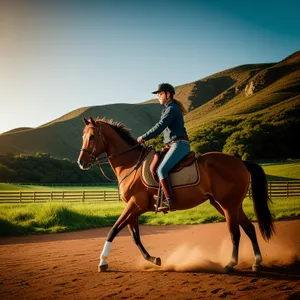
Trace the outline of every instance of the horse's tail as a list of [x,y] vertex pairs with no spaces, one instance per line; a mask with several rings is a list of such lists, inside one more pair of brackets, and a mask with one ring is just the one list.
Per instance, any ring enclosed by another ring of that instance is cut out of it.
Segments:
[[248,170],[251,175],[251,182],[252,198],[254,201],[254,207],[255,211],[258,221],[259,226],[262,236],[265,240],[269,240],[275,232],[272,215],[269,209],[268,204],[271,200],[268,196],[268,192],[266,176],[262,167],[255,163],[251,161],[243,161]]

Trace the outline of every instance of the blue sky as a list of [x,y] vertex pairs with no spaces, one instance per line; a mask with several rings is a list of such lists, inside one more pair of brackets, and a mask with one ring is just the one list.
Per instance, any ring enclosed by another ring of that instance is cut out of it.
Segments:
[[300,2],[295,0],[277,1],[266,0],[238,1],[232,0],[188,1],[102,1],[47,1],[21,1],[19,5],[8,4],[0,8],[0,98],[1,102],[0,119],[0,133],[18,127],[37,127],[79,107],[119,103],[138,103],[153,98],[151,93],[160,82],[169,82],[175,86],[198,80],[214,73],[243,64],[277,62],[300,49]]

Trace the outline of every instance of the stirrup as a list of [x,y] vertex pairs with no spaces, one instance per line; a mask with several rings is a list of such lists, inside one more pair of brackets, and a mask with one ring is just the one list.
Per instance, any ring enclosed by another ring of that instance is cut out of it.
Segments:
[[161,208],[159,207],[156,209],[156,203],[155,205],[154,203],[154,207],[158,213],[159,212],[163,212],[164,214],[168,214],[169,211],[167,210],[158,210]]
[[158,211],[160,212],[171,211],[171,204],[169,200],[164,200],[161,205],[162,206],[158,207]]

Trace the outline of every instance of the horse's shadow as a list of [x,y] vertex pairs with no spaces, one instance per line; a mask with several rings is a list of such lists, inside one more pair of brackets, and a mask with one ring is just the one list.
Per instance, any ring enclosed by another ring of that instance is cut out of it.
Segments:
[[[258,271],[254,271],[251,269],[237,269],[233,271],[229,272],[224,271],[224,272],[200,269],[198,271],[197,269],[181,271],[177,271],[173,269],[166,269],[157,267],[153,269],[152,268],[141,270],[134,270],[140,272],[156,272],[163,273],[168,272],[183,273],[206,274],[220,274],[218,275],[245,277],[252,278],[253,281],[260,279],[279,280],[283,280],[300,281],[300,262],[297,262],[286,266],[267,266],[263,267]],[[104,271],[111,273],[129,273],[133,270],[121,270],[112,269]]]
[[257,271],[247,270],[237,270],[233,272],[227,273],[228,275],[233,276],[241,276],[255,278],[261,278],[273,280],[293,280],[297,281],[300,280],[300,262],[295,262],[295,263],[285,266],[265,266],[261,267],[261,269]]

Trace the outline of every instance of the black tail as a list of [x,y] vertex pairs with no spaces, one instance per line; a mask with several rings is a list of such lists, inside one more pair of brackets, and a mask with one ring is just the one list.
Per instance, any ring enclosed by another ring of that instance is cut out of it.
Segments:
[[262,236],[265,240],[269,240],[275,232],[272,216],[268,206],[268,203],[270,200],[268,196],[268,192],[266,176],[262,167],[255,163],[250,161],[243,161],[243,162],[247,168],[251,175],[251,182],[252,198],[254,201],[254,207],[255,211],[258,221],[259,226]]

